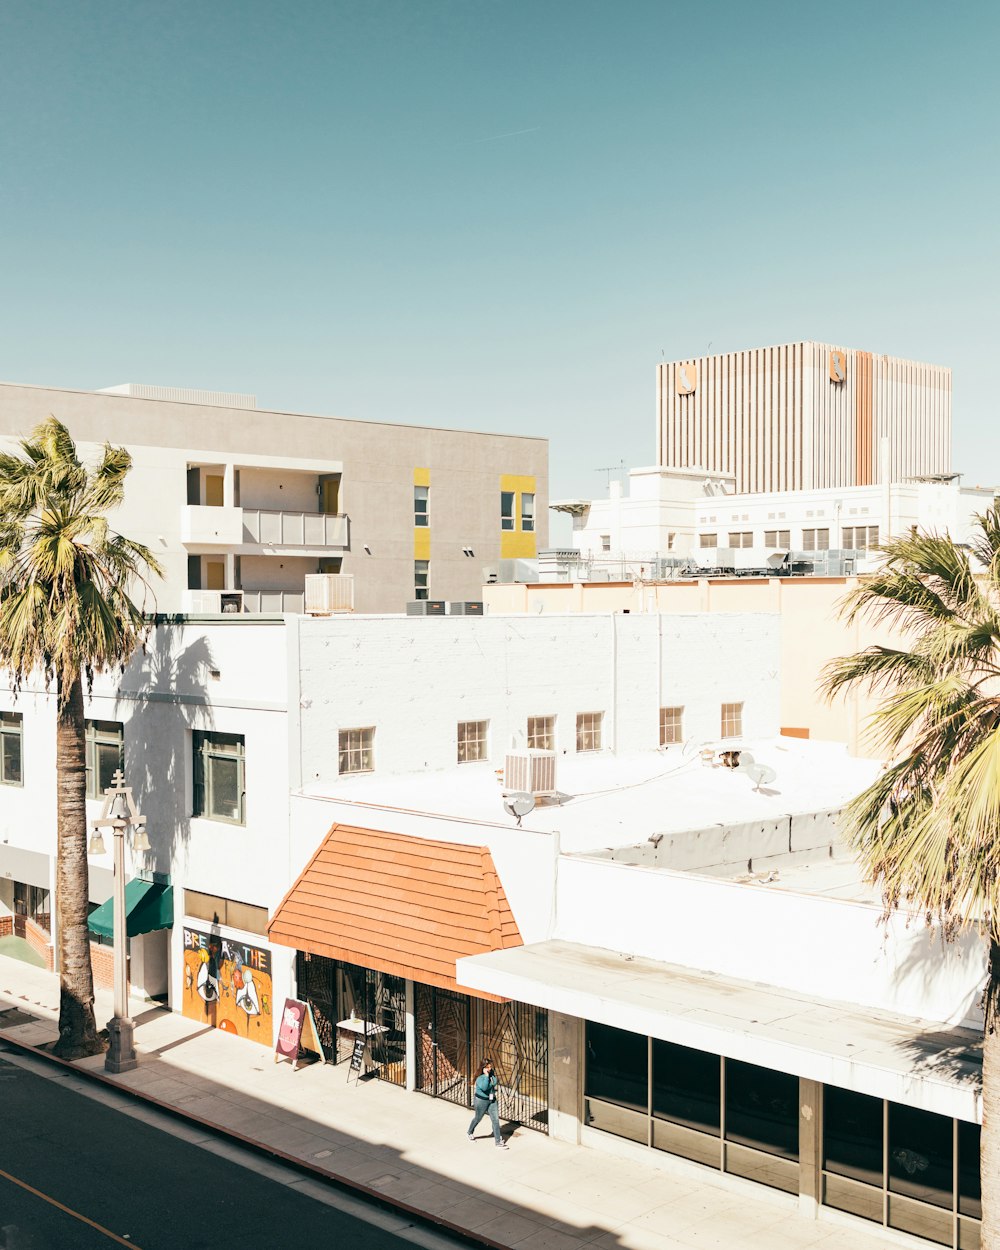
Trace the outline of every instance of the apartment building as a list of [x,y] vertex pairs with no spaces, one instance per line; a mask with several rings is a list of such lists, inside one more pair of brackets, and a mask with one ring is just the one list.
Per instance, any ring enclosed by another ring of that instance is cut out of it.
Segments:
[[115,527],[152,548],[166,574],[154,590],[160,612],[302,612],[306,574],[341,574],[343,603],[361,611],[402,611],[407,602],[429,598],[455,602],[478,599],[482,564],[533,556],[547,536],[547,442],[541,438],[485,434],[258,409],[252,396],[130,384],[94,392],[0,383],[0,441],[9,446],[51,413],[64,422],[86,456],[106,441],[127,446],[135,461]]
[[737,493],[835,488],[870,485],[951,471],[951,369],[810,341],[799,342],[660,363],[657,367],[657,464],[662,467],[700,468],[733,476]]

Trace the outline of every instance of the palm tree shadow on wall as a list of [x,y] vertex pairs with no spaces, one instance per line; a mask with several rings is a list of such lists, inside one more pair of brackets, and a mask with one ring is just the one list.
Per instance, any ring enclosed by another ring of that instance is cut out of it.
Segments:
[[212,730],[214,722],[207,688],[215,663],[208,639],[199,636],[182,646],[183,630],[177,625],[156,624],[143,650],[135,654],[129,665],[115,704],[118,715],[129,709],[125,735],[125,775],[141,811],[147,816],[147,830],[151,845],[140,864],[144,871],[167,875],[190,841],[192,804],[192,729]]

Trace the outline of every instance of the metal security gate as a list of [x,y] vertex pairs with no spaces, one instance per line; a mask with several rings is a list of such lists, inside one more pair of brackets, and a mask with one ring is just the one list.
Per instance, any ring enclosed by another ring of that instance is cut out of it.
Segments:
[[414,990],[417,1043],[417,1057],[416,1087],[419,1091],[465,1106],[471,1106],[470,1000],[467,996],[446,990],[415,983]]
[[499,1109],[501,1118],[547,1134],[548,1128],[548,1012],[534,1006],[517,1002],[494,1003],[417,983],[414,987],[417,1045],[416,1089],[464,1106],[471,1106],[473,1085],[479,1065],[486,1057],[493,1062],[499,1085]]
[[546,1011],[531,1005],[513,1001],[498,1003],[482,1001],[478,1004],[481,1018],[480,1036],[483,1056],[492,1060],[499,1085],[499,1110],[502,1118],[547,1133],[548,1129],[548,1015]]
[[310,1004],[323,1050],[325,1059],[336,1061],[336,1023],[337,1019],[335,982],[336,970],[336,960],[299,951],[296,958],[296,972],[297,990],[299,997]]

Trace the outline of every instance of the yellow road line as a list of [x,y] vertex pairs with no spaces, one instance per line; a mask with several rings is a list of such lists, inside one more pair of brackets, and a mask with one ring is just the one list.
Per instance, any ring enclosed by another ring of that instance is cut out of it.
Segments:
[[140,1250],[133,1241],[123,1238],[96,1222],[60,1202],[54,1198],[40,1191],[29,1184],[0,1169],[0,1177],[25,1190],[60,1210],[94,1229],[120,1245],[130,1247],[134,1250]]

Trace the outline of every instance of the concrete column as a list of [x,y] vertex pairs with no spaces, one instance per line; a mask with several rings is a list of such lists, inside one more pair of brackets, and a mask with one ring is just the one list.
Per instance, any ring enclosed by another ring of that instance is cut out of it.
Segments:
[[807,1218],[817,1219],[821,1196],[821,1166],[822,1156],[821,1139],[822,1083],[801,1078],[799,1084],[799,1154],[800,1170],[799,1193],[799,1214]]
[[405,983],[405,1026],[406,1038],[405,1042],[406,1054],[406,1089],[411,1092],[416,1090],[417,1046],[416,1027],[414,1005],[414,986],[412,980],[407,979]]
[[235,555],[231,553],[224,555],[225,571],[225,586],[226,590],[231,590],[235,588]]
[[549,1134],[553,1139],[579,1144],[583,1106],[583,1087],[582,1083],[583,1065],[584,1023],[581,1019],[550,1011],[548,1016],[549,1032],[548,1075],[549,1109]]
[[235,507],[235,470],[234,465],[230,463],[224,466],[223,479],[223,505],[228,508]]

